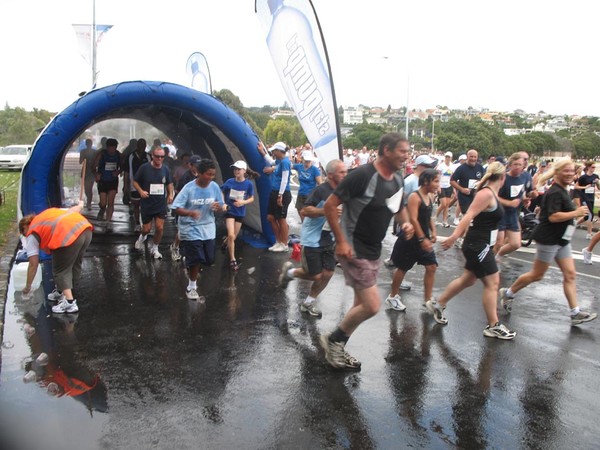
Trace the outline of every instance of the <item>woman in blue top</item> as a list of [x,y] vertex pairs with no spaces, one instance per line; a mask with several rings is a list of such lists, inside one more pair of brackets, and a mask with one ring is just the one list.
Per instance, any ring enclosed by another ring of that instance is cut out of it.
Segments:
[[240,267],[235,257],[235,241],[241,229],[242,221],[246,214],[246,205],[254,202],[254,186],[246,177],[248,168],[246,162],[239,160],[232,165],[234,177],[229,179],[222,185],[221,189],[224,195],[226,207],[225,222],[227,231],[226,244],[230,259],[230,268],[235,271]]
[[112,218],[114,207],[115,197],[118,190],[119,176],[121,172],[121,153],[117,151],[118,141],[112,137],[106,140],[106,149],[99,151],[94,162],[94,168],[96,175],[97,186],[100,199],[99,204],[100,210],[97,216],[97,220],[104,220],[104,215],[106,211],[107,229]]
[[303,163],[293,165],[294,170],[296,170],[298,175],[299,187],[295,205],[302,222],[304,217],[301,211],[308,196],[314,189],[318,185],[322,184],[321,170],[313,165],[314,157],[311,150],[307,150],[302,153]]

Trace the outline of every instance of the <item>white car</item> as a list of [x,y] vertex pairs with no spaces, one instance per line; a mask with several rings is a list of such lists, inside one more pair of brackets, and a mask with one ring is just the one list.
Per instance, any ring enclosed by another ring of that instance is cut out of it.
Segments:
[[31,145],[10,145],[0,149],[0,169],[10,169],[21,170],[28,158],[32,147]]

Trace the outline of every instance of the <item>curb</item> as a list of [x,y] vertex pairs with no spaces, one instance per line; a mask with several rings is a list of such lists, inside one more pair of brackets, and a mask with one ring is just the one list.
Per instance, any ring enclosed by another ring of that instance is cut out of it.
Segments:
[[0,251],[1,255],[0,256],[0,347],[3,342],[3,331],[5,315],[5,310],[7,299],[10,271],[15,257],[19,242],[19,235],[16,228],[11,228],[7,234],[7,242]]

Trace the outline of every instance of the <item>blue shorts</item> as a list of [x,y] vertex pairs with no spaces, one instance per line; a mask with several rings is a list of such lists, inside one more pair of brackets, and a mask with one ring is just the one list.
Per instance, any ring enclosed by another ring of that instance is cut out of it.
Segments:
[[518,210],[513,208],[509,209],[510,208],[505,208],[505,213],[499,223],[498,228],[499,231],[505,231],[520,232],[520,226],[518,216]]
[[202,264],[209,266],[213,265],[215,260],[215,239],[211,239],[209,240],[200,240],[188,241],[182,240],[180,243],[180,253],[182,257],[185,257],[185,264],[187,268]]

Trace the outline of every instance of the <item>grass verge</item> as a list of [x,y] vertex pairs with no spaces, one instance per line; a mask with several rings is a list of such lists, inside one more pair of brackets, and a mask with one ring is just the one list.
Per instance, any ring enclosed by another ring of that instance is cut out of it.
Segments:
[[10,233],[16,232],[17,228],[17,199],[18,185],[20,178],[20,172],[10,171],[0,171],[0,194],[2,197],[2,204],[0,204],[0,247],[3,247],[6,243]]

